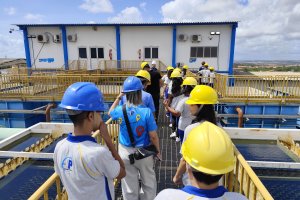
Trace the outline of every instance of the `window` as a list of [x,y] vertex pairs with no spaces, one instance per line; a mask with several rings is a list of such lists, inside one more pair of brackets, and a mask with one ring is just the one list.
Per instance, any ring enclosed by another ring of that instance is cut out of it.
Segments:
[[86,48],[79,48],[79,58],[87,58],[87,52]]
[[159,57],[158,54],[158,47],[146,47],[144,53],[145,60],[146,59],[152,59],[150,58],[155,59],[153,58],[157,59]]
[[218,57],[218,47],[191,47],[190,56],[191,58],[195,58],[210,57]]
[[93,59],[100,58],[104,58],[104,48],[90,48],[91,56],[91,58],[95,58]]
[[104,48],[98,48],[98,58],[104,58]]

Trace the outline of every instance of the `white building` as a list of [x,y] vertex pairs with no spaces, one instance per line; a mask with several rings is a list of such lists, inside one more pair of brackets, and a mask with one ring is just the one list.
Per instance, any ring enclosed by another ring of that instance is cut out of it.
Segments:
[[198,69],[202,61],[206,61],[210,66],[214,66],[217,71],[232,74],[233,68],[234,51],[237,22],[191,22],[187,23],[145,23],[123,24],[16,24],[23,31],[27,65],[28,67],[37,68],[59,68],[64,67],[66,70],[72,61],[82,60],[86,62],[88,69],[96,69],[100,60],[137,60],[144,61],[159,60],[166,65],[176,66],[176,63],[182,63],[186,64],[191,68]]

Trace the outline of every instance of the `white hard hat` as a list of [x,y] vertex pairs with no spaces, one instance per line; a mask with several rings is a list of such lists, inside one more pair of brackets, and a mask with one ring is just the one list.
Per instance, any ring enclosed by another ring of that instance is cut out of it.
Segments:
[[152,62],[152,65],[156,65],[156,61],[154,59]]

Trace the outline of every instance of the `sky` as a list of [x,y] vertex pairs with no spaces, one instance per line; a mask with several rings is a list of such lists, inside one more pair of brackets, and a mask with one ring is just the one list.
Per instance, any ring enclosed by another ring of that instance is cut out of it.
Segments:
[[[130,22],[158,22],[213,21],[239,21],[239,26],[236,33],[235,60],[300,60],[300,0],[170,0],[80,0],[0,0],[1,5],[0,10],[0,58],[14,58],[25,57],[23,38],[22,31],[12,24],[61,23],[107,23]],[[16,30],[9,34],[11,28]]]

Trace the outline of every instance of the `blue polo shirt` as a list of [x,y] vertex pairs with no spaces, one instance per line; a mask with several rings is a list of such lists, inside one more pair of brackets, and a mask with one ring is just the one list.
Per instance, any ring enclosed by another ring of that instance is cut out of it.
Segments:
[[[150,141],[149,132],[151,131],[155,131],[157,130],[157,126],[152,113],[150,109],[145,107],[136,107],[132,106],[130,107],[126,106],[126,109],[129,121],[133,134],[136,146],[134,147],[144,147],[150,145]],[[122,110],[122,106],[118,105],[110,114],[113,120],[118,120],[120,124],[120,126],[119,143],[123,145],[128,147],[132,147],[129,135],[127,131],[127,129],[125,121]]]
[[[152,96],[151,94],[142,90],[142,99],[143,105],[151,110],[151,112],[155,112],[155,108]],[[124,95],[121,100],[120,99],[119,105],[124,105],[122,104],[126,103],[126,95]]]

